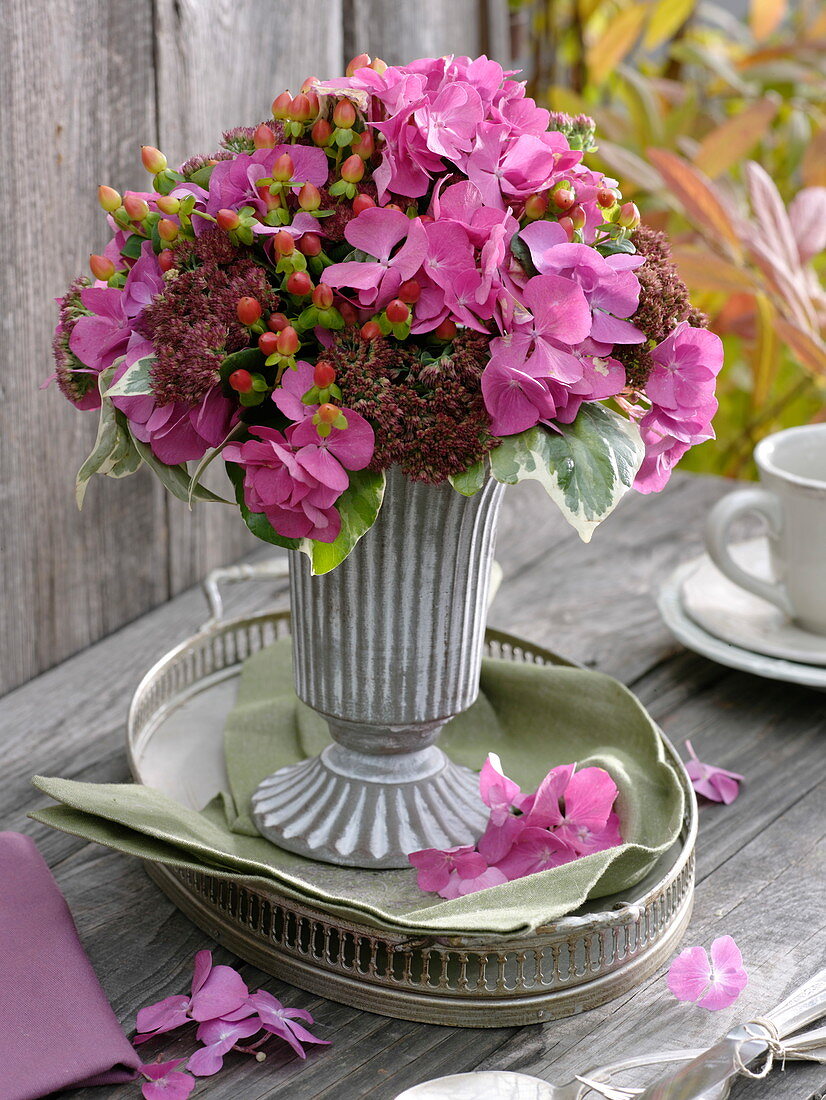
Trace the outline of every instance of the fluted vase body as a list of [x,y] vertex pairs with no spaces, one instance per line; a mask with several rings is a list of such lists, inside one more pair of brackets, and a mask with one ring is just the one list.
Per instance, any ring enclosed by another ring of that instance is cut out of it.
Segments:
[[376,522],[343,563],[328,574],[312,577],[306,556],[291,551],[290,574],[294,672],[298,697],[326,718],[334,742],[318,757],[281,770],[262,782],[253,799],[253,816],[259,831],[280,846],[328,862],[363,867],[406,867],[411,850],[471,843],[483,829],[486,818],[475,774],[451,762],[435,743],[445,722],[471,705],[477,696],[497,516],[504,486],[490,479],[474,497],[464,498],[447,483],[435,486],[408,480],[397,467],[388,471],[384,502]]

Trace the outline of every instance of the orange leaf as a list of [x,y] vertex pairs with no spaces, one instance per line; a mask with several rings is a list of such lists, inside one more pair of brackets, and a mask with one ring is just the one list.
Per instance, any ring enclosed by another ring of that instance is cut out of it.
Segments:
[[648,4],[639,2],[622,7],[606,26],[600,36],[587,51],[587,64],[590,80],[593,84],[600,85],[618,64],[626,57],[633,47],[641,31],[648,13]]
[[819,186],[826,186],[826,127],[817,132],[812,138],[806,150],[802,164],[802,172],[804,184],[808,187]]
[[739,257],[741,253],[740,244],[729,214],[706,176],[677,155],[667,150],[649,149],[647,155],[662,176],[669,191],[683,208],[687,216],[699,229],[727,246],[729,251]]
[[777,333],[789,346],[802,365],[817,375],[826,377],[826,344],[781,317],[777,317],[775,323]]
[[785,17],[787,9],[787,0],[752,0],[750,8],[749,22],[753,35],[758,42],[762,42],[777,30]]
[[694,157],[694,165],[712,178],[716,178],[743,159],[762,137],[776,116],[779,104],[776,99],[767,97],[756,102],[722,124],[703,139]]
[[753,290],[753,283],[746,271],[704,250],[686,247],[673,247],[672,257],[677,266],[682,278],[692,290],[699,291],[719,292],[730,294]]

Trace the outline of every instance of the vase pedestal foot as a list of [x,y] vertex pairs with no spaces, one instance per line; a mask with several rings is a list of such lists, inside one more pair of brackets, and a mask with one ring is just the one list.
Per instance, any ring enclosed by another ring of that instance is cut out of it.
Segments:
[[474,843],[485,829],[488,812],[479,795],[478,774],[454,763],[434,744],[413,753],[370,755],[333,743],[318,756],[275,772],[261,783],[252,798],[252,818],[261,834],[280,847],[323,862],[370,869],[409,868],[408,853],[425,848],[445,848]]

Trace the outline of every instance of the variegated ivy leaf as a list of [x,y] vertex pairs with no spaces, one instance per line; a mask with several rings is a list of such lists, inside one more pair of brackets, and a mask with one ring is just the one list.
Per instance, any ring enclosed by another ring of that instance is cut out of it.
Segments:
[[363,470],[349,472],[349,486],[334,504],[341,516],[341,531],[332,544],[302,538],[299,548],[310,557],[312,575],[320,575],[329,572],[341,563],[350,553],[358,541],[374,524],[382,504],[386,482],[385,473]]
[[115,370],[114,365],[99,375],[98,384],[101,394],[101,404],[98,431],[93,449],[79,470],[76,479],[76,499],[78,508],[82,508],[88,483],[95,473],[116,478],[125,477],[135,472],[141,464],[141,457],[134,445],[125,415],[115,408],[107,396],[107,390]]
[[108,389],[106,395],[111,398],[113,396],[144,396],[152,394],[151,381],[151,371],[156,361],[154,354],[138,359],[130,366],[114,386]]
[[485,481],[485,461],[481,460],[467,470],[457,474],[449,476],[448,480],[455,490],[464,496],[469,497],[474,495],[482,489]]
[[528,479],[538,480],[585,543],[589,541],[596,526],[607,517],[633,482],[644,456],[644,447],[637,426],[616,413],[596,403],[584,403],[572,425],[559,425],[559,432],[540,426],[506,438],[490,454],[492,475],[499,481],[511,484]]
[[186,465],[182,463],[174,466],[163,463],[154,453],[149,445],[132,436],[133,443],[141,458],[160,480],[166,489],[179,499],[190,504],[194,500],[230,504],[233,503],[199,484],[192,489],[190,476]]

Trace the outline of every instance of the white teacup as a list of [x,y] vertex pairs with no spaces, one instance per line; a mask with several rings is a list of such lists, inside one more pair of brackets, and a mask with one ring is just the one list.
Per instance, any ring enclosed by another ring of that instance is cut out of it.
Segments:
[[[779,607],[804,629],[826,636],[826,422],[784,430],[766,438],[757,445],[754,453],[762,487],[738,490],[718,502],[710,512],[706,527],[706,544],[711,559],[729,580]],[[764,515],[768,525],[768,537],[774,582],[767,582],[741,568],[731,556],[728,547],[729,529],[734,520],[748,512]]]

